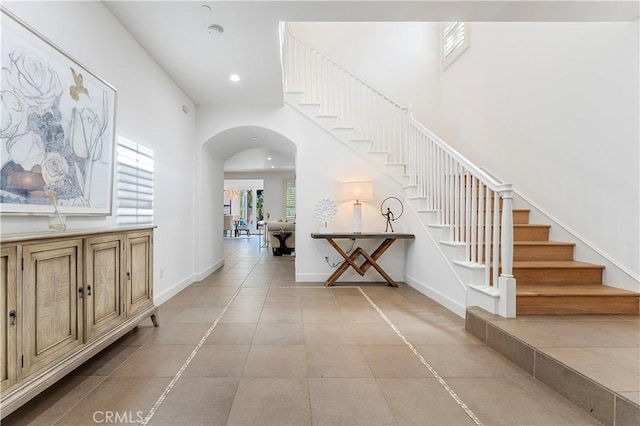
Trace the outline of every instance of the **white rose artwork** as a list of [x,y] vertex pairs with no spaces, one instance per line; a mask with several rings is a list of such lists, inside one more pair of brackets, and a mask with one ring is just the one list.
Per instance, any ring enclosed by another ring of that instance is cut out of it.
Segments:
[[319,231],[321,233],[330,233],[333,231],[328,226],[329,222],[336,218],[337,212],[337,207],[335,203],[331,200],[327,198],[322,198],[318,203],[315,208],[314,213],[316,217],[322,224]]
[[51,196],[63,214],[111,214],[116,90],[2,8],[2,37],[0,96],[0,207],[3,213],[48,214],[53,208]]

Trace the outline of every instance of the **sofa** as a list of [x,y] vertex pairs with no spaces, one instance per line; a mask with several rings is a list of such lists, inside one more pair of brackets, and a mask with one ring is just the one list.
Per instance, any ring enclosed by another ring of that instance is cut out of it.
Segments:
[[[272,221],[266,223],[266,236],[268,243],[272,250],[272,253],[277,256],[281,256],[284,254],[291,254],[295,249],[295,222],[281,221]],[[278,232],[289,233],[291,234],[285,237],[281,235],[273,235]],[[284,241],[284,246],[280,243],[282,238]]]

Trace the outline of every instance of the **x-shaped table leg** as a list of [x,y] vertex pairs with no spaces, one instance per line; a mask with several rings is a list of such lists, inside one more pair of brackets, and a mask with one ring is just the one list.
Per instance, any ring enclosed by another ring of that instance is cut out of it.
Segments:
[[[397,287],[397,283],[390,277],[376,261],[393,243],[395,239],[386,239],[378,246],[374,252],[370,255],[363,249],[359,246],[350,256],[332,239],[326,239],[345,260],[329,278],[324,285],[328,286],[332,286],[345,271],[351,266],[362,277],[371,266],[392,286]],[[366,260],[359,266],[355,261],[361,254]]]

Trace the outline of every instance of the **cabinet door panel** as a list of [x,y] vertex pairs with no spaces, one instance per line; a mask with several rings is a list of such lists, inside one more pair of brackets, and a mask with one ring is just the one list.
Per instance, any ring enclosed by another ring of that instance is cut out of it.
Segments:
[[17,318],[14,322],[14,317],[9,316],[10,311],[15,311],[16,315],[21,314],[18,309],[17,304],[17,246],[11,247],[2,247],[0,255],[0,369],[0,390],[4,391],[13,385],[17,382]]
[[88,341],[94,337],[118,324],[124,317],[121,296],[121,288],[122,270],[121,263],[123,247],[123,238],[120,234],[89,238],[85,242],[85,269],[86,273],[85,282],[87,289],[85,309],[86,323],[85,336]]
[[130,233],[127,237],[127,315],[130,315],[151,304],[153,299],[152,290],[152,234],[149,232],[136,232]]
[[24,373],[25,377],[75,349],[82,343],[81,311],[82,307],[79,280],[81,268],[79,255],[82,245],[81,240],[67,240],[65,241],[24,246],[23,251],[24,264],[23,281],[24,330],[23,335],[24,355]]

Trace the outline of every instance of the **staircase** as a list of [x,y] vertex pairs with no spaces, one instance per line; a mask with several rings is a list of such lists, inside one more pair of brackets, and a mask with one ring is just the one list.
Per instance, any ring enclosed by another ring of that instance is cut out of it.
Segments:
[[409,108],[402,106],[370,84],[341,67],[287,30],[283,39],[283,65],[287,103],[346,144],[401,184],[413,211],[422,221],[429,236],[441,246],[441,252],[452,264],[460,281],[467,289],[467,303],[476,304],[495,314],[507,317],[535,314],[639,314],[639,294],[602,284],[603,266],[573,260],[574,244],[549,241],[550,225],[529,224],[529,210],[513,209],[513,192],[511,185],[500,182],[470,162],[414,119]]
[[573,260],[574,244],[565,242],[549,241],[549,226],[539,225],[529,225],[528,210],[514,211],[514,247],[513,274],[517,281],[516,296],[516,311],[517,315],[542,314],[552,315],[559,314],[567,315],[580,314],[639,314],[640,300],[638,293],[603,285],[604,266]]

